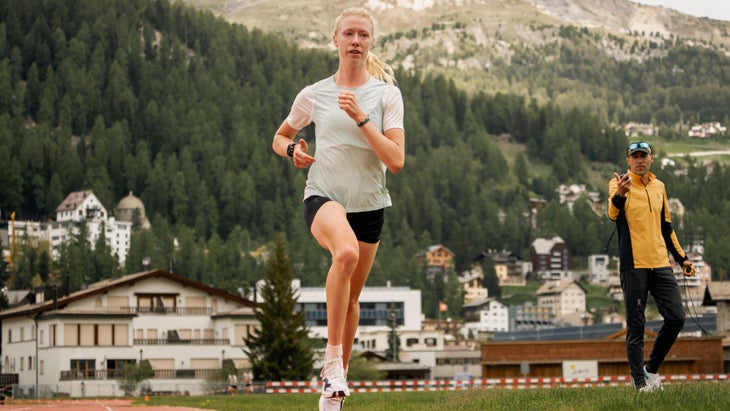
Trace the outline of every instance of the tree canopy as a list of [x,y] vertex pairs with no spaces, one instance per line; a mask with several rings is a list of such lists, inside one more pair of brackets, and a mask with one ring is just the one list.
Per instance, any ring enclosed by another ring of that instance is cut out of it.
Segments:
[[[324,285],[327,255],[310,236],[301,217],[301,199],[306,174],[271,152],[271,139],[299,89],[336,71],[336,55],[328,51],[299,49],[276,36],[225,21],[212,15],[169,0],[6,0],[0,6],[0,211],[17,211],[17,219],[43,221],[55,217],[55,208],[69,192],[90,188],[109,210],[131,190],[143,200],[153,229],[135,233],[126,265],[115,272],[101,250],[91,261],[83,261],[91,247],[77,241],[64,247],[59,261],[43,271],[34,263],[17,273],[19,284],[27,284],[34,275],[57,281],[67,275],[74,288],[100,278],[139,271],[141,258],[149,256],[154,266],[233,291],[250,288],[264,274],[260,250],[285,231],[295,274],[306,285]],[[456,272],[465,271],[484,250],[507,249],[526,259],[530,243],[539,235],[561,235],[577,257],[601,251],[612,227],[604,216],[593,213],[582,203],[569,210],[557,204],[557,184],[582,184],[603,194],[612,171],[622,168],[626,136],[608,118],[650,120],[654,115],[671,122],[679,113],[698,118],[715,116],[728,105],[727,57],[709,48],[693,48],[678,44],[662,57],[649,58],[645,63],[617,60],[597,66],[582,41],[587,33],[564,29],[565,45],[559,50],[561,71],[539,70],[531,78],[522,70],[538,70],[533,56],[517,53],[514,72],[537,86],[567,90],[574,78],[601,86],[606,97],[599,107],[593,102],[565,110],[555,102],[481,90],[467,94],[446,77],[415,70],[397,69],[396,76],[405,101],[406,167],[387,181],[395,205],[386,211],[385,236],[368,284],[383,285],[388,281],[416,286],[425,284],[414,255],[433,243],[445,244],[457,255]],[[730,264],[722,250],[730,243],[727,215],[729,173],[720,165],[711,173],[700,163],[689,160],[686,174],[670,169],[655,171],[666,181],[670,196],[680,199],[688,211],[679,234],[685,245],[695,238],[705,239],[706,260],[721,274]],[[532,214],[532,198],[545,198],[549,206]],[[300,133],[315,146],[312,126]]]

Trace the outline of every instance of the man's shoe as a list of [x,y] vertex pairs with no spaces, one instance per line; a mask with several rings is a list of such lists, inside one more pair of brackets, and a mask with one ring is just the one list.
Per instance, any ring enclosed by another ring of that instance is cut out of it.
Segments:
[[646,368],[646,366],[643,368],[646,384],[653,391],[663,390],[661,383],[661,378],[658,373],[649,373]]
[[323,379],[322,394],[323,397],[332,398],[342,398],[350,395],[350,393],[345,376],[341,358],[331,359],[326,361],[320,375]]
[[345,397],[336,398],[338,397],[326,397],[322,395],[319,400],[319,411],[340,411],[344,405]]
[[643,386],[637,390],[641,393],[650,393],[655,391],[651,386],[647,385]]

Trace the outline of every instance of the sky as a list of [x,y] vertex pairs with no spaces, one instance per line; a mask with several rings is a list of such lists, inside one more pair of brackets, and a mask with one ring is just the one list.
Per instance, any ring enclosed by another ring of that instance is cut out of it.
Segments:
[[707,17],[720,20],[730,21],[730,0],[630,0],[637,3],[657,6],[661,6],[679,11],[683,13],[699,17]]

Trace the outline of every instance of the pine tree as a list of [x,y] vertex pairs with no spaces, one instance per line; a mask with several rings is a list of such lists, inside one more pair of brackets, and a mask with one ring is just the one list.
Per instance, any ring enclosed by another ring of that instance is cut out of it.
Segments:
[[292,287],[293,273],[287,252],[286,239],[284,233],[279,233],[276,237],[273,255],[268,262],[263,284],[260,291],[263,301],[254,312],[262,327],[245,338],[245,352],[250,360],[255,378],[270,381],[295,380],[305,380],[311,376],[313,369],[313,354],[305,322],[305,311],[294,312],[297,301]]
[[499,280],[496,274],[494,261],[491,256],[486,256],[482,262],[483,280],[483,287],[488,288],[488,296],[491,298],[501,298],[501,288],[499,284]]
[[96,282],[100,280],[118,278],[119,276],[119,264],[117,254],[113,252],[111,247],[106,241],[105,235],[106,229],[106,224],[102,223],[100,226],[97,238],[92,253],[92,272],[89,274],[90,278],[90,282]]
[[464,296],[465,292],[463,287],[458,278],[458,275],[452,266],[449,270],[446,277],[446,281],[444,285],[444,292],[443,299],[447,304],[449,308],[448,313],[449,316],[458,318],[462,317],[462,307],[464,303]]

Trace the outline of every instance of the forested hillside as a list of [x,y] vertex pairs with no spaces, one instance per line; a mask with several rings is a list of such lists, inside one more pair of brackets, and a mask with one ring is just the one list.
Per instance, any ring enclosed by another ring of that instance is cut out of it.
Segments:
[[[154,228],[134,234],[128,265],[110,275],[139,271],[142,256],[151,256],[152,265],[229,290],[253,285],[263,271],[251,253],[272,242],[278,231],[286,234],[292,261],[304,285],[323,285],[328,258],[306,231],[300,203],[306,173],[273,154],[270,147],[273,134],[300,88],[335,71],[337,58],[333,52],[300,49],[278,37],[227,22],[208,13],[164,0],[7,0],[0,3],[0,210],[4,219],[14,210],[18,220],[43,220],[55,217],[55,208],[69,192],[91,189],[110,211],[130,190],[142,199]],[[424,290],[424,299],[432,302],[456,293],[455,278],[431,286],[414,256],[430,244],[441,243],[456,253],[457,272],[465,269],[482,250],[511,249],[527,258],[527,249],[535,237],[561,235],[577,257],[602,252],[612,227],[604,216],[596,215],[585,201],[577,203],[571,212],[557,202],[555,190],[559,183],[586,183],[587,173],[606,175],[623,167],[622,151],[628,141],[621,130],[608,124],[600,113],[589,107],[566,110],[513,94],[468,93],[443,76],[402,69],[396,73],[406,104],[406,166],[400,174],[388,177],[394,205],[386,214],[385,236],[369,284],[410,285]],[[730,174],[721,166],[710,175],[691,160],[688,173],[676,175],[670,170],[656,170],[688,210],[680,237],[702,236],[706,243],[706,258],[718,274],[730,266],[723,250],[730,242],[728,222]],[[102,257],[78,238],[65,249],[60,261],[49,265],[42,249],[25,249],[16,261],[16,287],[26,287],[34,276],[43,281],[57,281],[62,273],[71,273],[74,289],[111,274],[93,261]],[[726,76],[727,58],[709,49],[679,50],[675,53],[690,53],[696,59],[717,61],[714,70],[698,70],[684,87],[689,96],[708,95],[710,89],[717,91],[716,75]],[[622,83],[621,77],[636,75],[660,78],[678,64],[668,57],[652,60],[650,64],[620,63],[603,73],[609,85]],[[635,79],[635,87],[647,86],[661,96],[662,83]],[[535,196],[549,201],[535,216],[528,201]],[[717,102],[704,106],[695,101],[696,110],[717,110]],[[605,192],[605,181],[589,185],[589,189]],[[594,75],[575,64],[575,76]],[[583,36],[579,31],[566,30],[566,38]],[[506,143],[515,150],[509,154],[500,149]],[[312,144],[311,129],[302,133]]]
[[[396,65],[443,75],[471,94],[485,90],[534,98],[541,102],[551,101],[564,109],[589,108],[605,122],[621,124],[631,121],[651,122],[664,127],[662,135],[679,136],[674,126],[699,121],[727,121],[730,102],[730,75],[722,63],[730,53],[730,22],[697,18],[659,7],[651,7],[625,0],[473,0],[469,1],[433,0],[427,2],[370,0],[367,5],[379,22],[379,41],[374,50],[387,61]],[[290,1],[254,0],[235,2],[224,0],[178,0],[222,16],[228,20],[273,33],[303,47],[324,49],[331,45],[330,31],[334,20],[344,5],[327,0]]]

